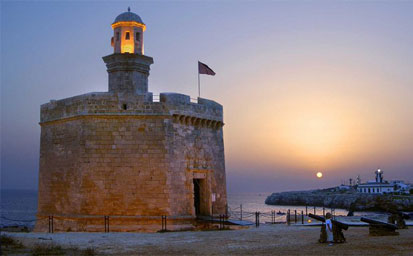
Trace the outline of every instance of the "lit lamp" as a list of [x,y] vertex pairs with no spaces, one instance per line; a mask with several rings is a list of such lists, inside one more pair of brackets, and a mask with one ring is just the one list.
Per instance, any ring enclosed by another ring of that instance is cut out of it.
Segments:
[[114,49],[114,53],[124,53],[139,54],[143,55],[144,53],[143,36],[146,26],[138,15],[132,12],[130,12],[130,8],[128,8],[128,12],[125,12],[117,16],[115,20],[112,24],[114,35],[111,40],[111,44]]

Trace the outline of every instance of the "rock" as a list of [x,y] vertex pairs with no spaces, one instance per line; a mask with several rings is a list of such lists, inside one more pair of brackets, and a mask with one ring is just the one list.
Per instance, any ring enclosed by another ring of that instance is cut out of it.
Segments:
[[274,193],[267,197],[264,203],[271,205],[303,205],[347,209],[353,211],[367,211],[371,210],[380,211],[385,211],[389,209],[404,211],[413,211],[413,196],[367,194],[359,193],[353,189],[346,191],[344,191],[333,188],[332,189],[301,191]]

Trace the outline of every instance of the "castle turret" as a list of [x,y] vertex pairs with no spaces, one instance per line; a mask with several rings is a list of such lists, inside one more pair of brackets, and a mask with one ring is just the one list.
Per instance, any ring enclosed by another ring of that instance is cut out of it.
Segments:
[[147,27],[136,13],[130,12],[130,8],[128,8],[128,12],[125,12],[117,16],[115,20],[112,24],[114,35],[112,38],[111,43],[114,48],[114,54],[102,58],[106,64],[109,75],[109,92],[140,94],[148,94],[148,79],[150,66],[153,62],[152,58],[144,55],[144,50],[143,33]]

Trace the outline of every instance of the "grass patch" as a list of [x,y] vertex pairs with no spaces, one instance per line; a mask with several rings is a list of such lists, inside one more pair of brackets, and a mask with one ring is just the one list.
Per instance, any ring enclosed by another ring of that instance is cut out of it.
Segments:
[[21,248],[23,248],[23,246],[21,242],[9,236],[5,235],[1,235],[1,237],[0,241],[1,247]]
[[1,245],[1,249],[0,256],[3,252],[6,255],[26,255],[41,256],[54,255],[83,256],[94,256],[98,254],[95,249],[90,247],[86,249],[82,250],[76,247],[70,248],[62,248],[61,246],[51,243],[40,243],[36,244],[33,248],[24,247],[22,243],[14,238],[6,235],[1,235],[1,239],[0,243]]
[[63,250],[61,246],[52,244],[36,244],[32,250],[32,254],[33,256],[50,255],[65,255],[65,251]]
[[58,255],[79,256],[92,256],[97,255],[97,254],[94,248],[88,248],[84,250],[80,250],[80,249],[75,247],[69,248],[65,248],[65,249],[58,245],[52,244],[37,244],[33,249],[32,247],[31,254],[34,256]]
[[87,248],[87,249],[83,251],[82,255],[85,256],[92,256],[96,255],[96,253],[94,249],[92,248]]

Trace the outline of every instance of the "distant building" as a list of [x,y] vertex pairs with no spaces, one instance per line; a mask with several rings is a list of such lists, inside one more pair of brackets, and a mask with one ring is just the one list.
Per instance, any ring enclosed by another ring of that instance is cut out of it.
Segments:
[[394,185],[386,181],[384,181],[383,177],[383,173],[384,172],[379,169],[375,172],[376,176],[376,177],[374,181],[369,181],[365,183],[360,184],[357,188],[358,192],[362,193],[377,194],[390,193],[394,192]]
[[400,180],[394,180],[390,182],[393,186],[394,187],[394,191],[399,193],[406,194],[410,194],[410,190],[412,187],[410,184],[406,184],[404,181]]

